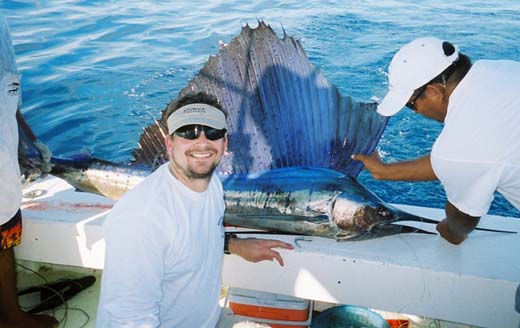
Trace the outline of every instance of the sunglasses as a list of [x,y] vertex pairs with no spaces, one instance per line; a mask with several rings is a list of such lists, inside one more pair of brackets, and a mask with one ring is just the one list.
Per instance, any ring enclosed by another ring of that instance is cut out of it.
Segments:
[[421,97],[424,92],[425,92],[427,85],[424,85],[424,86],[415,91],[413,95],[412,96],[413,100],[409,102],[405,105],[406,107],[413,110],[413,111],[417,111],[416,106],[415,108],[415,103],[418,98]]
[[203,131],[205,136],[209,140],[213,141],[218,140],[224,137],[227,130],[225,129],[217,129],[213,128],[203,125],[188,125],[180,128],[176,130],[173,134],[185,139],[192,140],[198,139]]

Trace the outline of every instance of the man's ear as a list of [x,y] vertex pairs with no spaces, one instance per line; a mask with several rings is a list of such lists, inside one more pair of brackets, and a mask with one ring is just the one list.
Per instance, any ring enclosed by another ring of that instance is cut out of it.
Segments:
[[443,101],[446,96],[445,87],[440,83],[432,83],[427,86],[428,92],[431,99],[435,99],[439,101]]
[[171,141],[172,136],[168,135],[165,135],[164,140],[166,147],[169,148],[171,146],[172,140]]
[[173,136],[169,135],[166,135],[164,138],[165,149],[166,155],[167,153],[169,157],[171,155],[170,152],[171,150],[173,145],[173,141],[172,140]]

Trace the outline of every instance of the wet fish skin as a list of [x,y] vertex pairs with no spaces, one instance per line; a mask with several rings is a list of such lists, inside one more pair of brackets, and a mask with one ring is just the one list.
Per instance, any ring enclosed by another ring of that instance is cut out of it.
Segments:
[[393,223],[402,220],[422,221],[422,218],[405,213],[386,204],[362,185],[355,179],[335,170],[323,168],[305,168],[292,167],[271,170],[255,174],[224,176],[222,180],[225,192],[226,207],[225,222],[232,225],[255,228],[273,229],[286,232],[320,236],[342,240],[358,240],[405,232],[408,227],[389,226]]
[[240,174],[221,176],[225,192],[226,211],[225,216],[226,224],[234,225],[252,228],[269,229],[274,230],[335,238],[337,229],[332,220],[331,211],[333,201],[338,192],[330,188],[326,190],[320,190],[324,185],[331,186],[325,179],[319,180],[315,179],[309,180],[311,171],[307,169],[288,168],[266,171],[253,174]]
[[51,174],[63,179],[80,191],[98,194],[116,200],[121,198],[126,192],[134,187],[146,177],[151,171],[150,167],[136,165],[118,164],[92,158],[85,155],[82,159],[66,159],[52,158],[51,162],[52,166]]

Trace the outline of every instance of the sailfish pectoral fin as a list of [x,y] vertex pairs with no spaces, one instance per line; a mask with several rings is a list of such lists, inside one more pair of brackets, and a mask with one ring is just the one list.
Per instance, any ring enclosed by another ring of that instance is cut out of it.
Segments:
[[[257,219],[271,220],[280,221],[295,221],[293,222],[302,221],[306,221],[316,223],[330,222],[328,216],[324,215],[319,215],[309,216],[303,215],[281,214],[265,214],[259,213],[261,214],[229,214],[231,216],[235,217],[239,217],[244,220],[252,219],[256,220]],[[226,212],[226,219],[228,214]]]
[[232,231],[233,234],[240,235],[281,235],[300,236],[307,236],[307,235],[291,232],[276,231],[256,230],[249,230],[247,231]]
[[334,238],[337,232],[337,228],[331,227],[329,219],[326,215],[311,216],[284,214],[246,214],[226,213],[224,219],[224,224],[232,226],[257,229],[263,229],[271,231],[275,231],[307,235],[313,235]]
[[268,229],[275,229],[278,227],[288,227],[306,222],[310,224],[328,224],[329,220],[327,216],[324,215],[316,216],[288,215],[284,214],[239,214],[225,213],[224,224],[242,227],[248,227]]

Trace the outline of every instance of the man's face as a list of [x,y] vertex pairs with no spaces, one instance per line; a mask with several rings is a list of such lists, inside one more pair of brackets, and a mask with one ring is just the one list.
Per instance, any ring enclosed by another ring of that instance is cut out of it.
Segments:
[[445,119],[447,112],[448,100],[449,98],[445,91],[445,87],[441,84],[435,83],[415,92],[405,106],[413,110],[417,113],[434,120],[443,123]]
[[219,163],[226,150],[227,144],[227,134],[222,138],[215,140],[209,140],[203,131],[198,138],[191,140],[183,138],[175,134],[166,137],[166,145],[170,160],[170,166],[179,179],[190,181],[200,179],[210,179],[213,172]]

